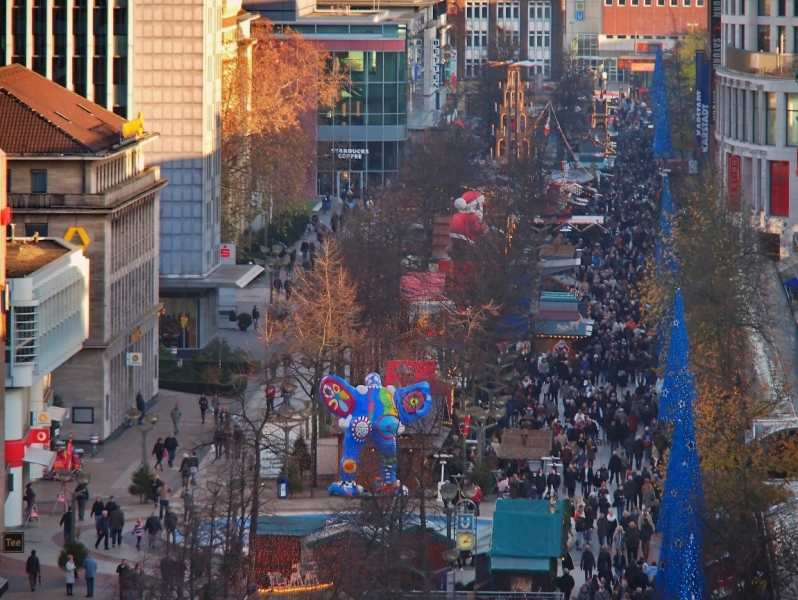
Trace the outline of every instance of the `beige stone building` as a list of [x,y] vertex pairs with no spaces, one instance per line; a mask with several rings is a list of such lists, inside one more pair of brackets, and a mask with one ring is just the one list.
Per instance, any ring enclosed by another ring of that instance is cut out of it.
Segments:
[[71,419],[63,425],[73,431],[76,439],[87,439],[95,431],[103,440],[124,422],[126,405],[132,404],[139,389],[148,400],[157,393],[158,329],[158,221],[161,189],[166,185],[158,166],[145,166],[144,146],[159,135],[144,133],[142,122],[130,122],[17,64],[0,68],[0,148],[8,154],[8,199],[17,235],[61,237],[82,246],[90,263],[89,336],[81,351],[53,372],[52,385],[71,409]]

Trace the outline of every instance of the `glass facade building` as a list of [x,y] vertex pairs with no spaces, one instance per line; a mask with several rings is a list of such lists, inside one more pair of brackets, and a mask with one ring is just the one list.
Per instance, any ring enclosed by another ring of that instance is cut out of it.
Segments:
[[332,59],[336,67],[349,73],[351,84],[341,92],[335,109],[318,113],[317,193],[337,196],[350,191],[355,198],[362,197],[363,188],[375,188],[384,184],[386,180],[396,175],[402,144],[406,136],[407,114],[407,52],[389,52],[353,50],[332,52]]

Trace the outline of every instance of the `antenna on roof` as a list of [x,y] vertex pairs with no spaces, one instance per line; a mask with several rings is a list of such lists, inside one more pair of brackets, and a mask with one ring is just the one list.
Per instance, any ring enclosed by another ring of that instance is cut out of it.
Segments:
[[61,113],[57,111],[54,111],[56,115],[60,116],[61,117],[67,121],[70,122],[72,121],[67,117]]
[[86,112],[91,115],[93,115],[92,111],[79,103],[77,103],[77,106]]

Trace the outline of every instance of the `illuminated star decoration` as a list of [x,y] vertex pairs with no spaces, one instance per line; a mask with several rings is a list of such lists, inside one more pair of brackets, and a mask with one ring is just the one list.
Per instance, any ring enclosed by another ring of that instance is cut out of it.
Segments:
[[677,290],[674,305],[666,374],[663,386],[670,391],[668,404],[672,410],[673,432],[661,508],[657,527],[663,534],[660,556],[661,567],[656,578],[656,586],[663,600],[688,600],[692,597],[703,598],[706,585],[700,554],[702,526],[701,516],[706,514],[699,459],[697,449],[693,411],[695,389],[690,363],[690,357],[681,290]]

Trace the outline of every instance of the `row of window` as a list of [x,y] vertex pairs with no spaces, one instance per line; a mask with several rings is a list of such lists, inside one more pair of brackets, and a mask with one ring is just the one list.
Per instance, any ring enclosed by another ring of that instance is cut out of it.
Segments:
[[[627,6],[627,1],[630,6],[636,7],[640,5],[640,0],[608,0],[604,0],[604,6],[611,6],[616,5],[620,7],[624,7]],[[689,7],[693,6],[693,1],[695,1],[695,7],[701,7],[705,6],[705,0],[685,0],[681,0],[681,5],[685,7]],[[680,5],[678,0],[667,0],[669,7],[677,7]],[[642,0],[642,5],[646,7],[651,7],[654,0]],[[656,0],[656,6],[661,7],[666,6],[666,0]]]
[[[48,189],[47,170],[30,170],[30,193],[35,194],[46,194]],[[6,175],[6,193],[12,193],[12,172],[7,168]]]
[[[780,121],[786,133],[785,145],[798,148],[798,93],[784,93],[785,111],[783,116],[779,117],[777,109],[778,103],[778,92],[764,92],[764,106],[758,106],[759,98],[758,91],[740,89],[723,86],[721,90],[720,99],[721,105],[721,133],[732,139],[756,144],[777,145],[777,133]],[[764,111],[764,132],[760,130],[760,111]]]

